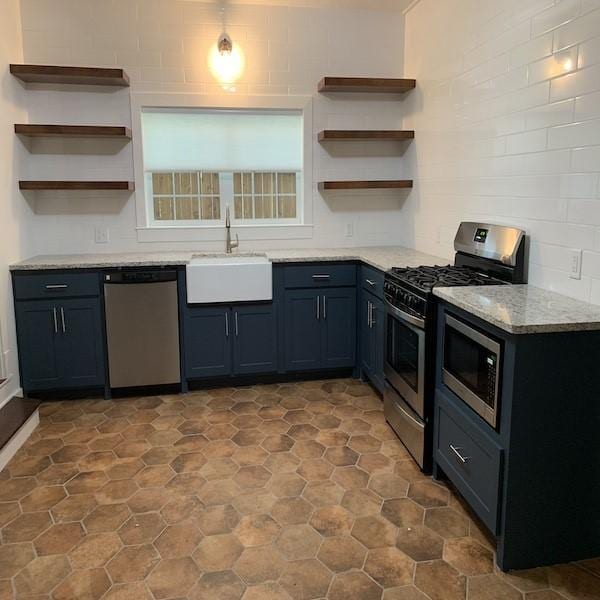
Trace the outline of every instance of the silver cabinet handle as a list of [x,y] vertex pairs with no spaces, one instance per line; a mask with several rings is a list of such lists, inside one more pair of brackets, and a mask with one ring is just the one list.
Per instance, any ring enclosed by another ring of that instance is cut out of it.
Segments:
[[454,445],[450,444],[449,443],[449,447],[451,450],[462,464],[466,464],[470,459],[470,457],[466,457],[461,454],[460,452],[461,448],[459,447],[455,447]]
[[316,274],[312,275],[312,278],[316,280],[326,280],[330,279],[331,276],[328,274]]
[[375,307],[375,306],[372,302],[371,305],[371,328],[376,324],[375,317],[374,318],[376,308]]
[[54,329],[55,334],[59,333],[58,332],[58,328],[57,313],[56,307],[54,307],[53,310]]
[[229,313],[225,312],[225,331],[226,337],[229,337],[229,325],[228,314]]
[[373,287],[376,286],[376,282],[372,281],[368,279],[365,280],[367,284]]
[[62,330],[63,333],[66,333],[65,316],[64,309],[62,306],[60,309],[61,316]]
[[69,285],[65,284],[50,284],[45,286],[45,288],[48,290],[63,289],[67,289]]
[[323,318],[326,319],[327,317],[327,308],[326,297],[324,294],[323,299]]
[[317,296],[316,299],[316,319],[319,320],[320,320],[320,296]]
[[235,334],[237,338],[239,336],[238,317],[238,313],[236,310],[235,315]]
[[371,328],[372,326],[372,305],[371,301],[368,301],[368,306],[367,304],[368,312],[367,316],[368,322],[368,327]]

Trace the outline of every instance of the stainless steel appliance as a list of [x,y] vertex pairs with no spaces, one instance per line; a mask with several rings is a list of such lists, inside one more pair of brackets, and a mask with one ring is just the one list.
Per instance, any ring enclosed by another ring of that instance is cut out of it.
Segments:
[[496,427],[497,420],[501,361],[501,346],[498,341],[451,316],[446,314],[444,328],[442,377],[445,384],[460,398],[492,426]]
[[176,384],[180,382],[180,367],[177,271],[166,269],[147,269],[143,270],[126,270],[104,273],[104,287],[110,384],[111,388],[125,388]]
[[[431,469],[431,454],[435,345],[435,300],[432,293],[434,286],[444,287],[476,285],[500,285],[525,282],[525,233],[518,229],[481,223],[464,222],[459,226],[454,245],[456,252],[454,265],[391,269],[385,276],[384,291],[386,311],[386,342],[384,368],[386,379],[384,406],[386,418],[421,468],[427,472]],[[451,361],[448,365],[448,373],[460,384],[465,396],[470,396],[470,406],[477,405],[491,420],[497,412],[496,401],[493,409],[489,407],[490,396],[486,390],[485,398],[478,396],[479,388],[470,385],[472,381],[457,376],[460,366]],[[491,382],[491,370],[479,373],[481,386],[485,377]],[[487,411],[468,394],[467,390],[488,407]],[[499,369],[499,352],[494,368]]]

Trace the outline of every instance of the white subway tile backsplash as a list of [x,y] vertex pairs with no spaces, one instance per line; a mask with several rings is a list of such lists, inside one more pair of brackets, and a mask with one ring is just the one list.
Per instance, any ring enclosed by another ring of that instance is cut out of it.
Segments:
[[[453,231],[461,219],[473,218],[523,227],[531,237],[529,282],[583,299],[600,303],[600,21],[600,0],[479,0],[467,3],[463,0],[421,0],[407,15],[406,71],[423,82],[420,98],[407,97],[408,113],[404,126],[425,129],[408,152],[407,168],[413,175],[416,187],[403,206],[406,225],[402,232],[419,249],[439,254],[448,253],[448,244],[441,243],[440,230]],[[586,266],[581,280],[569,279],[571,249],[583,249]],[[464,55],[464,63],[449,66],[448,51],[438,41],[448,30],[447,23],[452,23],[451,53]],[[450,97],[437,92],[452,89]],[[501,40],[512,40],[512,46],[506,47]],[[507,73],[500,72],[507,62]]]

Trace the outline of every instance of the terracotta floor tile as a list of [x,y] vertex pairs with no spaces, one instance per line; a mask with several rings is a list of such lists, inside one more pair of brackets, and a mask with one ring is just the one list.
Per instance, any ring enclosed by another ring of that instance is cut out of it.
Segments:
[[329,380],[202,390],[181,394],[127,398],[70,400],[42,403],[40,425],[0,475],[0,600],[16,597],[122,600],[332,600],[467,600],[585,600],[600,599],[600,558],[575,564],[503,574],[493,564],[495,542],[458,496],[421,473],[384,418],[382,400],[368,386],[351,379]]

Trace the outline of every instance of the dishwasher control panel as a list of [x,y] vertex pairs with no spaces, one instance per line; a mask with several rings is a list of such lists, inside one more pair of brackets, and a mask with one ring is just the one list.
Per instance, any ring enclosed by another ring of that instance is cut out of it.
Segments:
[[178,273],[174,270],[141,270],[139,271],[117,271],[104,274],[104,282],[114,284],[129,284],[148,283],[161,282],[176,281]]

